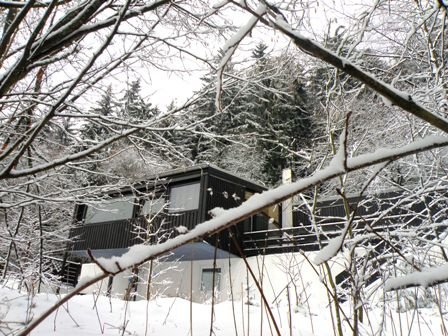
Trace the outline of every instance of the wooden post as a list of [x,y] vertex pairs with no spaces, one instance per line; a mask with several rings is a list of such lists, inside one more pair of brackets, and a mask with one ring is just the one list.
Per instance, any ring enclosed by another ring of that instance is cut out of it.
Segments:
[[[292,228],[293,226],[293,222],[292,207],[293,199],[291,198],[282,202],[282,228]],[[282,171],[282,183],[285,184],[290,184],[292,181],[292,173],[290,168],[287,168]]]

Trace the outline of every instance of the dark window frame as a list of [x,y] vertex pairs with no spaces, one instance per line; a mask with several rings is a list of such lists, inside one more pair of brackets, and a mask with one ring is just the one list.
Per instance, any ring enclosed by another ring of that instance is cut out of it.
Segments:
[[[191,180],[193,181],[189,181],[177,183],[170,185],[168,191],[168,204],[167,211],[170,213],[179,213],[189,211],[197,211],[200,209],[201,205],[201,180]],[[197,202],[197,206],[194,208],[189,208],[185,209],[181,208],[173,208],[171,196],[172,196],[172,192],[175,188],[188,186],[190,185],[198,185]]]

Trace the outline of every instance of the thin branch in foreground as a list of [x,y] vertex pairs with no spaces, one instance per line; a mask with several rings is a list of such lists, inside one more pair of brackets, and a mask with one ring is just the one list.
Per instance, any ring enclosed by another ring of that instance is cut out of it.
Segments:
[[357,170],[388,161],[435,148],[443,147],[448,145],[448,138],[440,136],[430,136],[397,149],[382,149],[373,153],[361,155],[347,160],[347,171],[344,170],[342,162],[332,161],[329,166],[308,177],[291,184],[283,185],[262,194],[256,194],[239,206],[221,212],[220,215],[198,225],[187,233],[176,237],[158,245],[149,246],[143,245],[133,245],[128,252],[122,256],[109,259],[100,258],[96,259],[106,271],[82,284],[63,298],[28,325],[19,335],[22,336],[27,335],[63,304],[85,289],[110,275],[115,275],[127,269],[131,269],[167,253],[176,248],[201,238],[215,234],[236,224],[256,214],[266,207],[274,205],[323,182],[339,176],[348,172]]
[[434,267],[423,270],[419,272],[415,272],[402,277],[387,279],[384,285],[385,291],[389,291],[408,288],[421,286],[424,287],[429,287],[444,283],[448,281],[448,263],[446,263],[441,266]]
[[384,82],[378,79],[373,75],[368,73],[347,59],[337,55],[331,51],[322,46],[318,43],[302,35],[295,30],[280,16],[276,15],[274,19],[268,20],[272,26],[280,31],[291,39],[297,47],[312,56],[322,60],[328,64],[330,64],[357,79],[371,88],[379,94],[384,97],[394,105],[398,106],[404,110],[423,120],[445,132],[448,133],[448,120],[440,117],[429,110],[417,102],[409,93],[403,92]]

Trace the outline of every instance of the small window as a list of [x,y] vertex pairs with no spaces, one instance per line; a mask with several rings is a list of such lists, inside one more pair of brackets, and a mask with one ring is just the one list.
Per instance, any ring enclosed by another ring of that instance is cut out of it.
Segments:
[[172,186],[170,192],[170,203],[169,207],[172,212],[181,211],[186,211],[191,210],[198,209],[199,205],[200,183],[194,183]]
[[[202,268],[201,285],[201,291],[206,292],[212,292],[213,286],[214,285],[215,290],[218,291],[220,290],[221,274],[221,268],[204,268],[203,270]],[[214,275],[214,284],[213,281],[213,273]]]
[[145,201],[141,211],[141,215],[145,216],[150,215],[156,215],[162,212],[165,206],[165,199],[162,197],[154,199],[146,200]]
[[112,200],[107,204],[103,204],[99,207],[95,208],[91,206],[88,206],[85,217],[85,224],[96,223],[128,219],[132,218],[133,214],[134,205],[132,196],[127,198],[119,198]]

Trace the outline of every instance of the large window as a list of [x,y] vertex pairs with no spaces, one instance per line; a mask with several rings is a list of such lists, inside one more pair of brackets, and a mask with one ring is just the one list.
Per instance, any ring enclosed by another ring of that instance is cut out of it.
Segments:
[[198,182],[196,183],[192,183],[172,186],[170,192],[170,200],[169,209],[174,212],[179,211],[186,211],[191,210],[198,209],[199,205],[200,183]]
[[114,199],[105,204],[101,204],[100,206],[96,207],[88,206],[86,211],[85,222],[87,224],[104,222],[120,220],[132,218],[133,215],[134,201],[133,197],[128,197],[126,198],[120,198]]

